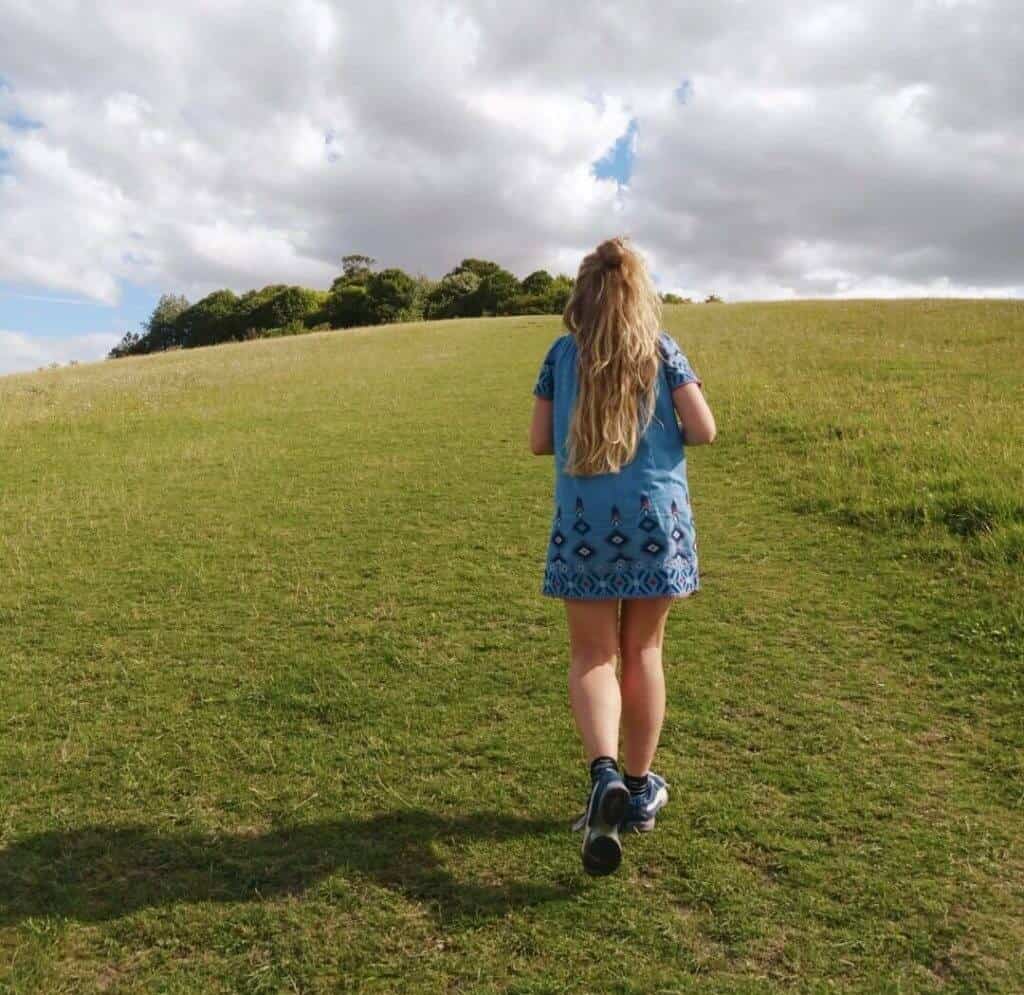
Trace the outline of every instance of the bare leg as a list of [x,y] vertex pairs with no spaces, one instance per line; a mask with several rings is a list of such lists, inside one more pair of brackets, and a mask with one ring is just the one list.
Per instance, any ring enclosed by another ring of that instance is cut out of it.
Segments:
[[649,771],[658,743],[665,712],[665,682],[662,664],[662,650],[665,624],[673,598],[623,599],[619,639],[622,667],[621,682],[624,768],[632,776],[641,776]]
[[588,762],[599,756],[617,757],[621,706],[621,696],[616,671],[618,648],[618,599],[598,600],[565,599],[570,641],[570,664],[568,682],[570,703]]

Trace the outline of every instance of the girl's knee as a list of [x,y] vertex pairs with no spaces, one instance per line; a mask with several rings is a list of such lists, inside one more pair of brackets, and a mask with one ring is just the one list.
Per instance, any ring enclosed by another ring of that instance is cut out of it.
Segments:
[[597,644],[572,647],[571,655],[571,667],[577,671],[584,671],[605,665],[615,666],[618,654],[618,648]]
[[651,666],[660,665],[662,660],[662,646],[660,642],[633,642],[624,640],[620,645],[620,654],[623,668],[642,665]]

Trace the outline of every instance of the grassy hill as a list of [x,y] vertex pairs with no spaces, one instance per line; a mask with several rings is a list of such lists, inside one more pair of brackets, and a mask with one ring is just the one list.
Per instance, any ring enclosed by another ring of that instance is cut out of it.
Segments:
[[665,321],[701,375],[719,423],[719,442],[690,454],[690,483],[702,557],[703,591],[672,610],[665,643],[670,705],[657,765],[673,794],[654,835],[628,839],[623,869],[611,879],[584,878],[569,823],[585,799],[586,773],[567,702],[563,605],[538,594],[551,507],[552,461],[529,455],[526,434],[534,378],[558,319],[514,318],[352,329],[0,378],[0,992],[944,992],[1021,992],[1024,977],[1024,305],[1006,301],[860,302],[674,307]]

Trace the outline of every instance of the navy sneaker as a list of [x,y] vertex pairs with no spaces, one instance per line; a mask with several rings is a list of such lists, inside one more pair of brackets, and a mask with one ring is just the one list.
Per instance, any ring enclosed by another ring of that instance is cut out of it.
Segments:
[[618,771],[609,767],[603,771],[592,785],[586,809],[573,825],[573,830],[583,830],[583,839],[581,853],[584,870],[591,875],[605,875],[614,872],[621,862],[622,850],[619,833],[629,802],[629,791]]
[[647,832],[655,828],[656,814],[668,801],[668,785],[664,778],[657,774],[649,771],[647,789],[641,795],[631,796],[620,828],[624,832]]

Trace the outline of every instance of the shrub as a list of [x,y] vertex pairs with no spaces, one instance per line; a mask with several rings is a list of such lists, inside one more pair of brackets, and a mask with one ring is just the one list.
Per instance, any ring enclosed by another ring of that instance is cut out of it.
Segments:
[[522,290],[525,295],[542,295],[546,294],[554,282],[554,278],[551,274],[544,270],[539,270],[531,273],[521,282]]
[[427,319],[437,319],[471,315],[476,292],[482,280],[477,274],[471,271],[454,271],[443,278],[430,292],[425,303],[424,314]]
[[419,286],[416,281],[401,269],[391,268],[372,274],[366,282],[367,305],[375,323],[389,323],[414,319]]
[[191,306],[180,314],[175,323],[180,342],[187,348],[214,344],[241,338],[247,324],[245,309],[234,292],[225,289],[213,292]]
[[142,323],[143,333],[126,332],[122,339],[108,354],[108,358],[119,358],[123,356],[143,354],[164,350],[182,345],[182,331],[178,319],[190,306],[185,296],[164,294],[160,298],[148,320]]
[[546,314],[551,313],[551,302],[549,297],[543,294],[535,293],[533,294],[520,294],[506,300],[499,306],[499,314],[506,315]]
[[349,254],[342,258],[343,273],[333,281],[330,292],[335,292],[344,286],[355,285],[365,285],[372,273],[372,269],[377,261],[371,257],[360,254]]
[[302,323],[307,317],[322,309],[328,294],[297,286],[278,286],[264,289],[253,296],[250,302],[246,300],[247,295],[242,298],[242,306],[247,311],[246,322],[253,327],[265,329],[278,328],[293,322]]
[[373,319],[365,286],[355,284],[351,285],[342,285],[330,293],[323,309],[328,321],[332,327],[343,328],[371,324]]
[[489,275],[502,269],[498,263],[491,261],[472,258],[465,258],[458,265],[446,275],[449,276],[454,276],[460,273],[473,273],[481,279]]
[[179,318],[189,307],[189,302],[184,296],[166,294],[161,296],[149,319],[144,325],[147,351],[156,351],[183,344],[179,322]]
[[142,341],[142,336],[137,333],[131,332],[126,332],[120,342],[113,347],[108,354],[108,358],[113,359],[121,358],[125,356],[141,354],[144,350],[139,346]]
[[483,276],[475,295],[474,310],[477,315],[493,315],[498,313],[503,303],[517,295],[520,291],[520,284],[517,278],[509,271],[498,268]]
[[441,279],[430,292],[425,303],[424,313],[427,318],[476,317],[485,314],[498,314],[503,303],[522,292],[521,285],[515,276],[495,262],[467,257]]
[[563,313],[574,288],[574,279],[563,274],[555,277],[546,294],[549,303],[550,313]]

